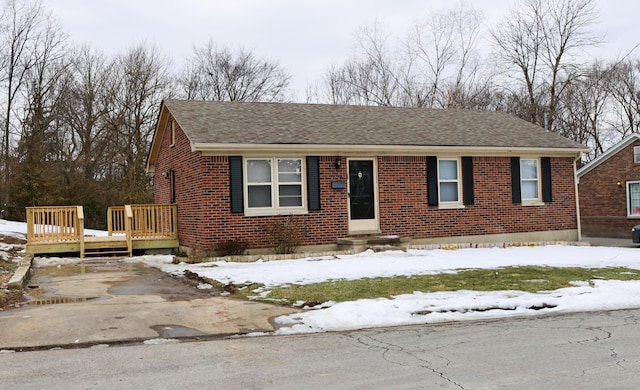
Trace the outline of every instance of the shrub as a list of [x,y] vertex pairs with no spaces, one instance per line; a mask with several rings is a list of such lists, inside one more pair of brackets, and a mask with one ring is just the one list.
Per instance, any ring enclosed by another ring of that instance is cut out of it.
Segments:
[[291,254],[296,252],[306,234],[306,228],[301,220],[290,215],[274,221],[268,225],[266,229],[268,233],[270,246],[274,249],[275,253],[280,254]]
[[229,239],[231,240],[222,241],[217,244],[216,249],[218,256],[240,255],[244,254],[248,246],[247,242],[234,239]]

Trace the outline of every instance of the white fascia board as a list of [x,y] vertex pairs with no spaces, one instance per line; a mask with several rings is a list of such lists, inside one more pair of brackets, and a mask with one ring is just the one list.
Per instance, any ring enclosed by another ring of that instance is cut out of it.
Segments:
[[589,172],[610,158],[615,155],[620,151],[628,146],[637,140],[640,140],[640,133],[634,133],[629,136],[623,139],[617,144],[610,148],[602,154],[582,167],[577,171],[577,176],[580,177]]
[[469,156],[516,156],[524,154],[533,154],[543,156],[575,157],[589,151],[587,148],[531,148],[452,146],[427,146],[405,145],[321,145],[299,144],[225,144],[191,143],[192,151],[200,152],[204,155],[242,155],[246,156],[257,155],[288,155],[295,154],[318,155],[347,155],[372,156],[417,156],[451,154]]

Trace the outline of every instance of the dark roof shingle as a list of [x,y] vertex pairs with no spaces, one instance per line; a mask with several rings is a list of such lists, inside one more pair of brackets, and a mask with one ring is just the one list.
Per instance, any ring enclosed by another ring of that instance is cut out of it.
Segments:
[[503,112],[369,106],[357,106],[281,103],[260,103],[166,100],[164,104],[193,143],[200,144],[302,144],[307,145],[444,146],[538,148],[585,149],[582,145]]

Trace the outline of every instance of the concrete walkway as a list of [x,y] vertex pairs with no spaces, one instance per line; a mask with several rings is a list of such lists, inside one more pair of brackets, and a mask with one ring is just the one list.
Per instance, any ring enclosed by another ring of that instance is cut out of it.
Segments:
[[0,350],[24,350],[77,347],[105,344],[139,343],[147,340],[173,338],[211,338],[255,332],[269,332],[275,330],[269,320],[274,317],[295,312],[294,309],[212,295],[211,290],[200,290],[158,270],[138,263],[126,263],[116,259],[86,259],[82,263],[57,267],[33,268],[28,297],[30,302],[21,308],[0,312]]

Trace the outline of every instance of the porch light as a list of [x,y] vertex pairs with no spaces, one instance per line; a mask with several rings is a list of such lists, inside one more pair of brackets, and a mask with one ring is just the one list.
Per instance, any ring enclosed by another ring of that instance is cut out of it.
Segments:
[[617,181],[617,185],[618,187],[622,187],[622,185],[621,181]]
[[335,169],[340,169],[341,165],[341,158],[339,157],[338,156],[335,160],[333,166],[334,164]]

